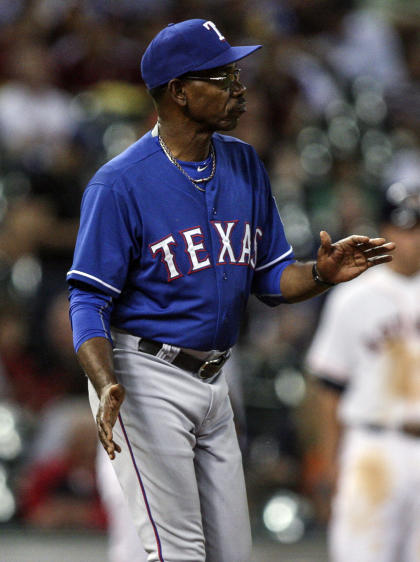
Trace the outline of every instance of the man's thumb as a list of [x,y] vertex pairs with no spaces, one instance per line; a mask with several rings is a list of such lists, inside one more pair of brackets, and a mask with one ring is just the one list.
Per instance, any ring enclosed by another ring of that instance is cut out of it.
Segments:
[[125,391],[122,385],[118,384],[114,384],[110,389],[110,396],[112,400],[118,403],[122,403],[124,399],[125,395]]
[[322,230],[321,232],[320,230],[320,236],[321,246],[326,250],[328,250],[330,247],[332,243],[332,241],[330,236],[327,231]]

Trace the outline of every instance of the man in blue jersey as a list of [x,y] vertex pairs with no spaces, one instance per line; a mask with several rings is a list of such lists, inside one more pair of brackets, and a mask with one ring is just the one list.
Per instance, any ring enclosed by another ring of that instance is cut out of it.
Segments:
[[303,300],[321,293],[333,284],[352,279],[370,267],[391,260],[392,242],[355,235],[333,244],[327,232],[321,232],[321,244],[315,263],[297,263],[285,235],[264,168],[251,145],[215,132],[232,130],[246,108],[244,87],[240,80],[237,62],[260,47],[231,47],[213,22],[196,19],[168,25],[151,42],[142,58],[142,76],[156,104],[159,117],[156,127],[98,171],[89,184],[83,197],[80,228],[72,267],[68,274],[74,342],[80,363],[88,377],[90,398],[101,442],[111,459],[132,513],[133,519],[150,561],[245,562],[250,558],[251,538],[241,458],[233,424],[231,407],[222,368],[237,337],[240,320],[251,292],[270,305]]

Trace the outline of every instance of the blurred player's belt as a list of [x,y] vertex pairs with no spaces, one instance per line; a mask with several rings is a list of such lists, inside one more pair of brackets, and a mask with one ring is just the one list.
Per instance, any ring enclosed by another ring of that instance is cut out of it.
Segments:
[[[226,351],[215,358],[204,361],[184,351],[180,350],[170,363],[184,370],[197,374],[200,378],[205,379],[211,378],[218,373],[230,356],[230,350]],[[145,353],[157,356],[165,344],[151,340],[141,338],[138,344],[138,350]]]
[[420,438],[420,424],[406,423],[396,427],[388,427],[383,425],[377,424],[369,423],[367,424],[363,424],[363,428],[364,428],[370,431],[378,432],[393,431],[397,431],[409,436],[413,437]]

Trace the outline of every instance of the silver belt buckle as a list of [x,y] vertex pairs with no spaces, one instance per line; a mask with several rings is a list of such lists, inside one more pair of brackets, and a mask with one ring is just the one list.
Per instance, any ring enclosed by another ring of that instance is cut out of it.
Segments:
[[227,352],[219,356],[218,358],[206,361],[203,364],[200,368],[198,372],[198,376],[203,379],[206,379],[211,377],[218,373],[218,372],[229,358],[231,353],[229,349]]

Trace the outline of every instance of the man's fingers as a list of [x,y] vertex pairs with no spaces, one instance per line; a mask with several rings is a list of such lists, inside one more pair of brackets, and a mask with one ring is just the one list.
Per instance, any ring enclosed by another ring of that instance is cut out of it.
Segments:
[[102,419],[98,419],[97,425],[99,438],[104,448],[111,460],[115,459],[115,452],[121,453],[121,447],[113,440],[113,436],[112,425]]
[[97,417],[97,424],[98,434],[101,441],[104,445],[106,448],[112,441],[112,435],[113,437],[112,429],[111,425],[107,422],[101,418]]
[[102,443],[105,447],[108,447],[112,441],[112,434],[111,437],[105,432],[103,428],[99,427],[98,428],[98,435]]
[[368,267],[372,267],[381,264],[386,263],[392,261],[392,256],[388,255],[384,255],[380,256],[368,258]]
[[374,239],[369,239],[367,243],[358,244],[358,248],[362,250],[362,251],[367,249],[381,247],[385,248],[388,250],[392,250],[396,247],[394,242],[388,242],[383,238],[372,238]]
[[[367,236],[361,235],[353,235],[346,238],[344,240],[340,240],[340,242],[349,242],[353,245],[362,246],[366,244],[367,246],[373,240],[377,240],[375,239],[371,239]],[[384,239],[382,243],[386,241]]]
[[[334,243],[333,246],[337,246],[342,245],[346,246],[357,247],[362,250],[372,247],[371,241],[374,241],[373,245],[377,245],[376,241],[381,239],[371,239],[367,236],[359,235],[351,235]],[[320,235],[321,237],[321,244],[323,240],[323,232],[328,236],[329,242],[332,245],[330,236],[325,231],[321,231]],[[386,241],[383,238],[382,243]],[[324,241],[326,238],[324,235]]]
[[112,431],[110,436],[101,428],[99,428],[98,433],[101,442],[104,448],[111,460],[115,459],[115,451],[119,453],[121,452],[121,447],[112,440]]
[[393,242],[389,242],[382,245],[384,246],[381,246],[389,251],[395,250],[394,249],[396,248],[396,244]]
[[121,448],[115,441],[111,440],[106,446],[103,442],[103,445],[107,453],[112,461],[115,457],[115,453],[121,453]]
[[366,249],[364,252],[365,255],[368,259],[372,257],[381,255],[385,255],[389,252],[394,250],[395,248],[395,244],[393,243],[388,243],[380,246]]
[[372,238],[368,239],[368,244],[370,244],[372,246],[378,246],[383,245],[386,241],[386,239],[381,237],[377,238]]
[[98,435],[103,447],[109,456],[112,458],[114,457],[114,445],[113,441],[109,439],[103,429],[99,428],[98,429]]
[[99,439],[100,437],[101,442],[107,441],[108,439],[105,432],[102,427],[98,424],[97,427],[98,433]]
[[396,245],[392,242],[386,242],[386,239],[381,237],[375,238],[370,238],[366,236],[357,235],[353,235],[341,240],[334,244],[349,244],[354,247],[363,252],[376,248],[381,248],[387,251],[391,251],[395,249]]
[[341,243],[348,242],[353,245],[357,245],[361,250],[369,248],[380,246],[386,243],[386,238],[369,238],[368,236],[360,235],[352,235],[348,237],[338,241],[337,243]]

